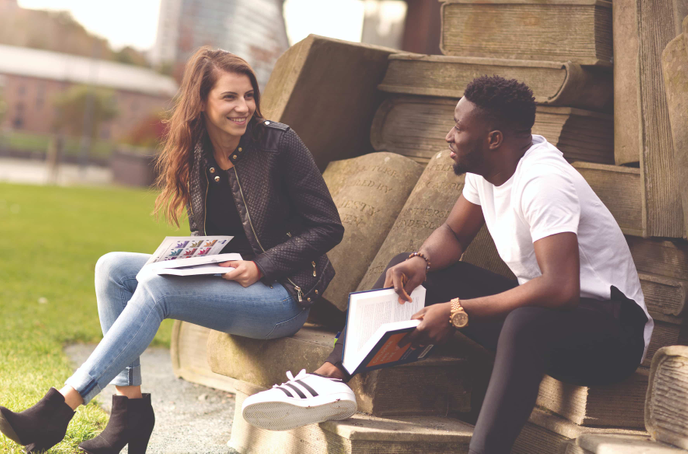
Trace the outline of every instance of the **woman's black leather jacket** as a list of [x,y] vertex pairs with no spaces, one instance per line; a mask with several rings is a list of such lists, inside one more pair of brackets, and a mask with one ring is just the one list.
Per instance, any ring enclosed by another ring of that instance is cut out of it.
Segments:
[[[344,230],[336,207],[310,152],[290,126],[265,120],[258,140],[248,140],[250,130],[244,135],[235,153],[230,158],[235,165],[228,173],[231,190],[248,240],[256,255],[254,261],[263,275],[262,281],[269,285],[275,281],[281,282],[302,306],[308,306],[321,296],[335,273],[325,253],[341,241]],[[210,175],[208,160],[201,144],[195,147],[189,185],[190,193],[189,222],[192,235],[205,235],[206,199]]]

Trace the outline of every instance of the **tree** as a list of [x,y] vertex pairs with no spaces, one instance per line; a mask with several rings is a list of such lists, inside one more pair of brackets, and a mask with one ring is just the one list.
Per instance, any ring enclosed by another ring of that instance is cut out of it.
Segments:
[[[74,86],[56,98],[54,104],[59,110],[55,125],[58,130],[62,130],[74,136],[82,136],[85,132],[92,139],[96,139],[100,126],[104,122],[117,117],[118,111],[115,104],[114,91],[102,88],[95,88],[81,85]],[[84,131],[85,124],[90,125],[90,131]],[[86,111],[89,117],[85,120]]]
[[4,100],[3,94],[2,91],[2,86],[0,86],[0,126],[2,125],[4,118],[5,115],[7,111],[7,104]]

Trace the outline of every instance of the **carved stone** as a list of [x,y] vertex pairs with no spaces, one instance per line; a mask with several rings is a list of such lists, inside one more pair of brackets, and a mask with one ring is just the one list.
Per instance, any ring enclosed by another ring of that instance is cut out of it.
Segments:
[[682,201],[684,220],[684,237],[688,236],[688,176],[688,15],[683,21],[683,32],[668,44],[662,55],[662,63],[671,130],[673,139],[674,160],[676,168],[678,188]]
[[369,126],[377,108],[382,100],[382,95],[376,88],[383,78],[387,65],[387,57],[395,51],[388,48],[349,42],[314,35],[310,35],[290,48],[278,59],[262,95],[261,107],[264,118],[289,124],[300,136],[312,153],[319,168],[323,171],[330,161],[350,158],[373,151],[369,142]]
[[688,13],[688,0],[670,0],[659,2],[652,0],[614,0],[614,102],[615,160],[617,164],[639,163],[643,188],[643,207],[646,224],[645,234],[649,236],[679,238],[684,236],[683,208],[679,191],[679,178],[674,157],[673,145],[662,69],[661,54],[665,47],[680,31],[681,21]]
[[[399,153],[425,163],[439,151],[446,149],[445,135],[454,126],[453,115],[458,99],[396,94],[392,94],[380,106],[371,126],[371,143],[376,150]],[[613,163],[613,120],[611,115],[603,113],[565,107],[538,106],[533,133],[542,135],[551,143],[561,150],[569,161],[578,160],[608,164]]]
[[336,270],[337,274],[322,296],[342,312],[346,310],[348,303],[348,294],[356,289],[384,240],[422,172],[422,167],[412,160],[398,154],[381,152],[364,155],[344,163],[335,163],[324,172],[325,180],[333,185],[331,191],[345,229],[343,241],[329,252],[328,256]]
[[652,437],[656,440],[671,444],[684,449],[688,449],[688,346],[669,346],[658,351],[652,361],[650,377],[645,410],[645,420],[646,428]]
[[525,82],[533,92],[536,103],[544,105],[579,108],[597,111],[610,111],[613,107],[613,73],[611,64],[585,65],[570,61],[554,62],[456,56],[446,56],[400,53],[390,55],[388,68],[384,79],[378,88],[383,91],[391,93],[458,98],[462,97],[467,84],[477,77],[484,75],[496,75]]
[[[360,283],[357,290],[366,290],[371,288],[391,259],[399,253],[416,251],[430,234],[446,220],[451,210],[461,194],[465,177],[457,177],[452,170],[453,162],[449,156],[449,150],[438,153],[432,158],[419,179],[385,240]],[[475,239],[464,255],[467,261],[511,277],[514,277],[499,257],[488,233]]]
[[555,61],[575,61],[593,64],[599,60],[610,62],[612,58],[612,2],[600,0],[518,0],[498,1],[472,0],[449,0],[442,5],[442,30],[440,48],[444,54],[477,57]]

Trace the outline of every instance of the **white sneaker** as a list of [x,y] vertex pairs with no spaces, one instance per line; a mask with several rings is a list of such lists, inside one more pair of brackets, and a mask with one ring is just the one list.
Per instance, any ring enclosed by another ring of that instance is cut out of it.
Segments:
[[288,430],[309,424],[332,420],[340,420],[348,418],[356,412],[357,407],[355,395],[351,389],[339,379],[329,378],[307,373],[304,368],[295,378],[289,370],[286,374],[290,380],[280,385],[274,385],[271,389],[249,396],[244,402],[242,408],[242,415],[247,422],[257,427],[270,430]]

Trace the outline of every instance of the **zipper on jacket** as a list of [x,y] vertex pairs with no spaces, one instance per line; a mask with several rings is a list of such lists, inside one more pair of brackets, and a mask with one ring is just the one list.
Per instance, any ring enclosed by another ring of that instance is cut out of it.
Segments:
[[207,172],[208,171],[204,172],[206,181],[206,191],[204,201],[204,236],[207,236],[206,230],[207,220],[207,199],[209,188],[209,182]]
[[[243,191],[238,174],[235,167],[233,167],[236,179],[240,190],[240,194],[245,207],[248,221],[255,238],[264,254],[266,252],[260,241],[252,223],[250,215],[246,201],[244,196]],[[297,292],[297,296],[299,303],[303,302],[303,293],[301,287],[295,284],[289,277],[285,278],[292,284]],[[290,233],[287,235],[291,237]],[[207,180],[207,174],[206,177]]]
[[313,277],[317,277],[316,270],[316,262],[314,261],[312,261],[313,273]]

